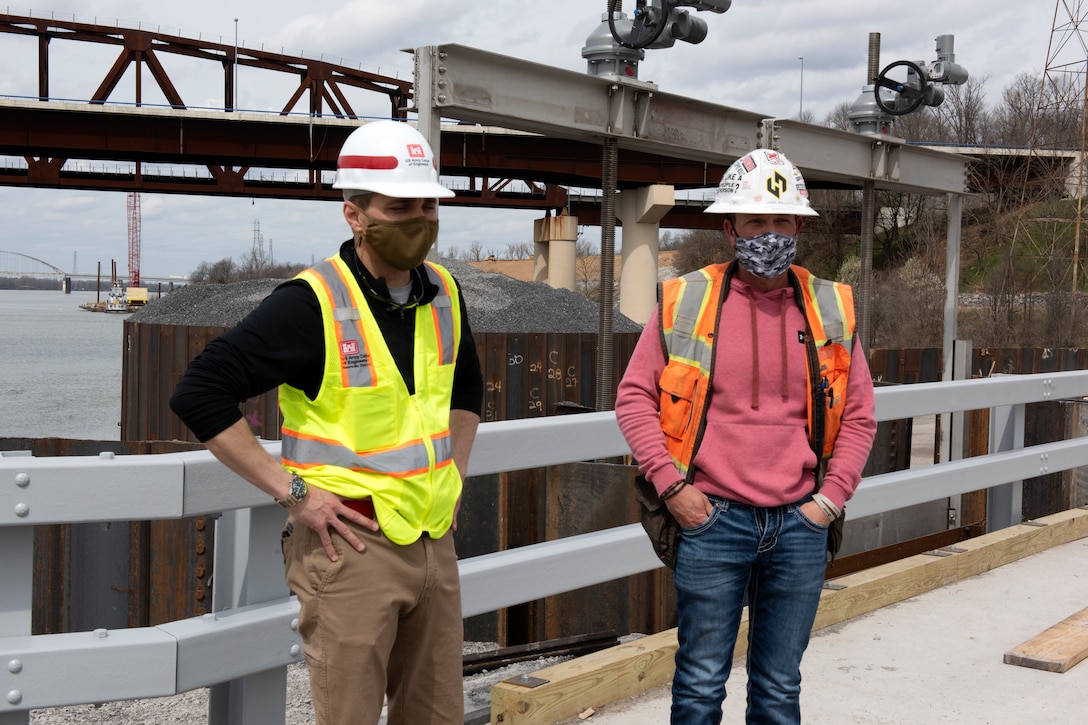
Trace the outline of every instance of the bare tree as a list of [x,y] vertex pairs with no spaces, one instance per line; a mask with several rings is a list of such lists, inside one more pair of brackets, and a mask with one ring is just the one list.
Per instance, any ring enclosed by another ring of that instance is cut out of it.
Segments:
[[474,240],[468,247],[461,248],[460,253],[460,258],[464,261],[481,261],[486,258],[489,254],[485,249],[482,243],[478,240]]
[[576,242],[575,250],[576,258],[576,274],[575,285],[578,293],[592,300],[597,300],[599,296],[600,274],[600,258],[598,252],[592,244],[580,235]]
[[979,77],[973,76],[965,83],[961,85],[944,86],[945,100],[936,110],[944,136],[942,140],[967,145],[981,144],[989,135],[990,113],[985,104],[985,84],[989,77],[985,75]]
[[871,304],[871,341],[867,341],[871,347],[933,347],[942,344],[942,325],[934,323],[942,319],[945,290],[944,280],[926,268],[925,264],[918,258],[910,258],[897,268],[880,273],[876,276]]
[[1012,83],[1003,90],[1002,103],[994,109],[990,132],[991,142],[1008,146],[1030,146],[1032,138],[1032,132],[1036,111],[1039,107],[1042,89],[1039,76],[1023,73],[1016,77]]
[[711,264],[727,261],[733,258],[732,249],[727,236],[724,231],[701,230],[690,230],[679,235],[680,239],[675,265],[678,274],[684,274]]
[[212,263],[201,262],[190,276],[190,281],[195,283],[200,282],[215,283],[220,284],[231,282],[235,273],[235,264],[233,260],[228,257]]
[[504,259],[517,260],[531,258],[533,255],[533,247],[531,243],[527,242],[514,242],[507,245],[506,250],[503,256]]
[[832,128],[845,131],[853,131],[853,125],[849,118],[849,112],[852,104],[846,100],[837,104],[824,120],[823,125]]

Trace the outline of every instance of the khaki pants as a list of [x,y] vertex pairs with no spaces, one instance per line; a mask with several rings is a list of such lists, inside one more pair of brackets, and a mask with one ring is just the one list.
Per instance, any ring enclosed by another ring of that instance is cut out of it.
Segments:
[[388,696],[388,725],[461,724],[463,720],[462,650],[463,628],[457,560],[451,532],[437,540],[424,537],[409,546],[397,546],[381,534],[348,523],[367,548],[359,554],[334,533],[333,540],[340,559],[331,563],[314,531],[297,523],[283,543],[287,584],[301,604],[299,627],[309,671],[317,725],[367,725],[379,722],[384,696]]

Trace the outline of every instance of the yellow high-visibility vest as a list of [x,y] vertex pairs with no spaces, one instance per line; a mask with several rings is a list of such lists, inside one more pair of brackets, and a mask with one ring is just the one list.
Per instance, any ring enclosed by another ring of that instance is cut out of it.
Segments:
[[304,477],[307,483],[348,498],[372,497],[380,529],[391,541],[404,545],[417,540],[423,532],[437,539],[449,529],[463,482],[454,462],[449,417],[456,356],[461,337],[460,296],[450,273],[439,265],[425,263],[427,277],[440,288],[433,302],[415,307],[414,372],[415,393],[411,396],[365,298],[345,261],[336,255],[297,275],[312,287],[321,306],[325,344],[325,362],[322,383],[316,398],[311,401],[304,392],[286,384],[279,388],[279,403],[284,416],[281,456],[285,468]]
[[[705,429],[708,393],[713,375],[714,341],[729,342],[718,337],[721,310],[733,272],[726,263],[709,266],[661,284],[660,329],[668,361],[660,377],[660,419],[670,454],[677,468],[686,478]],[[830,456],[841,424],[851,360],[850,352],[856,328],[852,291],[849,285],[818,278],[802,267],[791,266],[789,280],[806,321],[805,341],[809,395],[807,399],[809,442],[822,463]]]

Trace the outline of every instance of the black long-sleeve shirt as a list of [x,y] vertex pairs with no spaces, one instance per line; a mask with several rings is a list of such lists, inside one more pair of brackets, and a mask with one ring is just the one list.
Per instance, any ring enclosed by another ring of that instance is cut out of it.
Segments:
[[[237,325],[213,341],[192,361],[171,397],[170,407],[203,443],[241,419],[240,403],[286,383],[302,391],[313,400],[322,383],[325,345],[320,304],[311,287],[301,280],[292,280],[279,286]],[[375,279],[355,257],[351,240],[342,245],[339,253],[354,273],[410,393],[414,393],[414,309],[393,303],[383,277]],[[463,296],[460,297],[462,332],[454,375],[451,409],[481,413],[483,390],[482,375]],[[413,271],[411,300],[427,305],[439,291],[421,271]],[[382,411],[378,414],[392,415],[394,411]]]

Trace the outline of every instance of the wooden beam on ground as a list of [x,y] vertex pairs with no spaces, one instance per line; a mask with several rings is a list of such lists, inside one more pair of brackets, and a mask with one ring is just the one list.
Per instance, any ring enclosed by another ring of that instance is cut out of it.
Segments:
[[1063,673],[1088,657],[1088,608],[1085,608],[1004,654],[1004,663],[1052,672]]
[[[1074,509],[1039,519],[1031,525],[1017,525],[956,544],[963,551],[945,556],[921,554],[833,580],[845,589],[824,591],[814,627],[818,630],[1043,551],[1088,536],[1088,510]],[[677,641],[675,628],[540,670],[532,675],[547,682],[533,687],[504,681],[492,686],[491,723],[506,725],[544,725],[568,719],[591,707],[595,708],[668,683],[672,678]],[[746,641],[747,617],[742,618],[736,655],[743,656]]]

